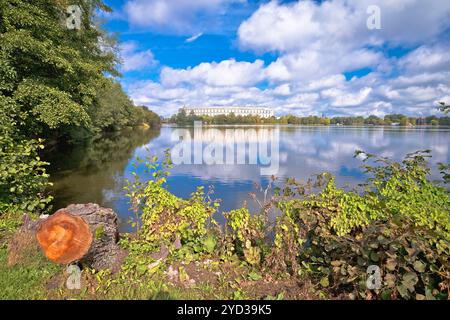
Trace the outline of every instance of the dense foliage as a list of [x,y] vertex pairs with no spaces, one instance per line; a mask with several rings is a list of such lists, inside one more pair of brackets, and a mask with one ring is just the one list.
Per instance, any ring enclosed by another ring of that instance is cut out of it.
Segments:
[[262,118],[258,116],[254,115],[242,116],[238,115],[237,117],[234,113],[228,115],[206,116],[197,116],[193,114],[186,114],[185,110],[182,109],[180,112],[172,116],[168,121],[171,123],[175,123],[181,125],[192,124],[196,121],[201,121],[208,124],[233,124],[237,123],[242,124],[255,124],[273,123],[277,120],[275,117],[267,118]]
[[207,227],[214,223],[212,216],[216,211],[218,204],[206,200],[208,196],[201,187],[186,200],[175,196],[167,190],[166,179],[170,174],[169,170],[172,165],[167,154],[164,161],[158,162],[158,157],[153,157],[146,162],[141,158],[136,165],[145,165],[145,172],[152,175],[153,179],[146,181],[141,181],[135,173],[134,180],[128,182],[126,189],[132,209],[135,213],[136,217],[132,224],[137,230],[137,236],[131,243],[125,242],[132,253],[129,260],[132,266],[136,265],[145,269],[152,259],[149,254],[157,249],[162,245],[170,247],[174,242],[187,243],[193,247],[202,248],[205,242],[210,241]]
[[[23,118],[23,123],[19,128],[26,136],[56,139],[77,137],[78,131],[83,130],[94,132],[120,128],[145,121],[142,108],[135,108],[118,84],[106,75],[117,76],[116,66],[118,61],[114,39],[101,28],[95,14],[97,10],[111,10],[99,0],[60,1],[52,0],[40,0],[31,2],[22,0],[7,0],[0,3],[0,97],[12,99]],[[65,27],[65,10],[69,4],[77,4],[82,8],[81,29],[70,30]]]
[[92,121],[93,128],[98,132],[104,132],[117,131],[125,127],[133,127],[145,124],[155,128],[160,127],[160,117],[155,113],[142,106],[134,106],[131,100],[125,93],[119,83],[109,79],[107,79],[104,84],[104,85],[98,88],[96,98],[97,104],[90,113],[90,117]]
[[90,122],[88,111],[93,106],[97,87],[104,78],[104,72],[114,73],[114,53],[100,49],[99,39],[106,39],[106,35],[93,25],[92,17],[93,11],[99,8],[99,1],[84,1],[79,3],[84,8],[81,30],[68,30],[62,22],[67,4],[63,1],[40,0],[32,2],[19,0],[8,0],[1,3],[0,46],[2,84],[0,88],[2,96],[12,98],[24,116],[24,125],[19,128],[29,135],[45,137],[55,134],[58,129],[63,130],[69,127],[89,126]]
[[[283,227],[277,231],[275,253],[285,255],[285,260],[273,259],[274,263],[280,267],[288,267],[304,276],[318,277],[324,287],[328,287],[337,292],[348,292],[351,297],[374,298],[386,298],[447,299],[450,277],[449,261],[450,251],[450,206],[449,189],[431,182],[427,177],[429,172],[425,159],[427,152],[410,155],[401,163],[393,162],[383,158],[376,158],[381,165],[364,167],[371,177],[362,191],[345,191],[336,187],[333,178],[329,178],[321,192],[303,196],[299,199],[284,199],[276,201],[276,206],[285,213],[280,220]],[[381,267],[381,289],[367,292],[365,280],[366,271],[370,264]],[[367,154],[367,160],[374,156]]]
[[[48,184],[44,168],[45,164],[38,156],[38,152],[44,144],[77,141],[109,131],[119,130],[125,127],[146,124],[159,127],[159,116],[143,107],[135,107],[121,87],[112,77],[119,75],[115,68],[118,62],[115,40],[103,30],[96,18],[97,12],[111,10],[100,0],[80,0],[76,1],[54,0],[5,0],[0,2],[0,158],[1,162],[0,187],[0,212],[4,212],[13,204],[29,211],[42,207],[49,201],[41,193]],[[82,10],[80,29],[69,30],[66,26],[66,10],[69,4],[78,4]]]
[[[51,199],[42,194],[43,189],[49,185],[47,180],[48,176],[44,167],[46,163],[42,161],[38,155],[39,148],[43,148],[41,140],[29,139],[21,134],[16,125],[24,120],[17,110],[17,106],[11,98],[5,98],[0,101],[0,214],[5,213],[12,214],[20,210],[23,212],[30,212],[43,209]],[[13,226],[6,220],[0,220],[0,231],[6,228],[14,227],[14,219],[11,219]]]

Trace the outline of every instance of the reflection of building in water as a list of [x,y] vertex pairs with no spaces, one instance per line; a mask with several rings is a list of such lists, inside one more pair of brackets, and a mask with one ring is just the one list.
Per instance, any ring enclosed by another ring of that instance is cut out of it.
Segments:
[[184,110],[187,115],[193,114],[199,116],[207,116],[228,115],[233,113],[237,116],[246,116],[251,115],[260,117],[265,118],[273,117],[274,113],[272,109],[264,107],[228,107],[222,106],[224,107],[184,107],[180,109],[180,111]]
[[194,123],[193,134],[190,128],[177,128],[172,133],[172,141],[178,141],[180,142],[171,149],[171,158],[174,164],[225,164],[229,165],[238,164],[244,164],[261,165],[260,171],[262,175],[275,175],[279,168],[279,130],[277,127],[271,128],[233,128],[221,129],[215,128],[203,129],[200,121]]

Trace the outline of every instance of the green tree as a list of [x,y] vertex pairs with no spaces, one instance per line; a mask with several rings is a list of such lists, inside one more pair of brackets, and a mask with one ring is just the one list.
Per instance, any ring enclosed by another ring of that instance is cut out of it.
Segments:
[[128,97],[123,91],[119,83],[117,83],[112,80],[107,82],[98,90],[96,100],[97,98],[97,107],[91,111],[91,117],[93,126],[100,131],[115,131],[124,126],[130,121],[130,115],[128,111],[132,103]]
[[432,119],[430,123],[431,125],[435,126],[439,125],[439,121],[436,119]]
[[377,125],[381,125],[383,124],[383,120],[378,117],[374,115],[371,115],[365,119],[364,122],[366,124]]
[[408,117],[404,116],[405,117],[401,117],[400,120],[400,125],[403,126],[408,126],[410,124],[409,121]]
[[0,94],[15,100],[24,119],[19,128],[26,136],[63,137],[70,127],[88,127],[92,124],[88,113],[94,108],[97,89],[105,80],[105,74],[118,75],[115,66],[117,62],[113,39],[106,34],[97,23],[94,13],[98,10],[110,10],[99,0],[85,0],[71,1],[70,4],[78,4],[82,9],[81,30],[68,30],[64,23],[64,14],[69,2],[62,0],[37,0],[32,2],[23,0],[5,0],[0,2]]
[[[0,5],[0,181],[0,213],[10,210],[18,205],[23,212],[43,208],[49,200],[43,194],[43,190],[48,186],[45,162],[41,161],[38,152],[44,142],[40,138],[59,141],[63,139],[68,140],[132,124],[138,118],[143,119],[150,116],[141,108],[134,107],[119,85],[109,77],[119,75],[115,68],[118,62],[114,38],[104,31],[96,18],[97,12],[111,10],[100,0],[33,0],[1,0]],[[65,26],[66,11],[69,4],[78,5],[81,9],[81,28],[77,30],[70,30]]]

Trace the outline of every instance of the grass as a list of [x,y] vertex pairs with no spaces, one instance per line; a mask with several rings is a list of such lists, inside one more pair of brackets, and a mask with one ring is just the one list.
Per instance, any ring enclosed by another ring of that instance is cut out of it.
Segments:
[[[188,269],[190,277],[195,279],[195,284],[190,286],[179,280],[179,276],[173,281],[169,281],[164,274],[167,266],[152,274],[137,275],[120,273],[112,275],[107,272],[95,272],[88,268],[83,270],[81,278],[82,290],[70,290],[65,287],[67,276],[64,271],[65,267],[52,263],[45,258],[38,248],[31,246],[23,255],[19,263],[12,267],[8,266],[8,255],[7,244],[12,235],[16,225],[21,224],[17,219],[8,219],[7,223],[2,223],[9,227],[0,230],[0,300],[30,300],[53,299],[98,300],[116,300],[120,299],[133,300],[225,299],[262,298],[258,292],[261,287],[257,284],[262,281],[249,281],[247,268],[239,269],[238,273],[236,267],[225,268],[218,263],[205,266],[199,262],[200,267],[193,267],[196,265],[193,261]],[[275,298],[280,296],[281,287],[279,291],[270,292]],[[180,266],[179,262],[171,261],[172,262],[176,270]],[[245,288],[240,287],[241,282],[247,282]],[[209,277],[203,278],[204,272],[209,272]],[[213,272],[218,272],[220,276],[212,276]]]
[[34,256],[30,256],[27,262],[13,267],[9,267],[8,264],[7,250],[6,245],[2,244],[0,250],[0,300],[17,300],[40,299],[45,299],[47,294],[45,287],[45,284],[52,276],[57,274],[62,269],[58,266],[48,262],[39,254],[35,254]]

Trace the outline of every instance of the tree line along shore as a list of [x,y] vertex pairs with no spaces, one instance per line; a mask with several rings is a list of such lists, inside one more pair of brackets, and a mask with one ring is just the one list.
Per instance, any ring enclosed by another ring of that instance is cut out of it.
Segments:
[[200,121],[205,124],[281,124],[304,125],[322,125],[369,126],[450,126],[450,117],[444,115],[438,116],[416,117],[407,116],[402,114],[392,114],[381,117],[371,115],[366,117],[360,116],[337,116],[333,117],[305,116],[303,117],[289,114],[278,117],[262,117],[255,115],[241,116],[237,116],[233,114],[210,116],[200,116],[192,114],[187,114],[183,109],[180,112],[167,119],[164,119],[164,122],[182,125],[191,125],[196,121]]

